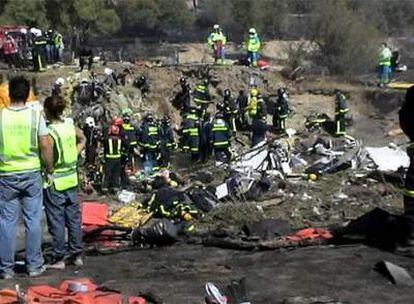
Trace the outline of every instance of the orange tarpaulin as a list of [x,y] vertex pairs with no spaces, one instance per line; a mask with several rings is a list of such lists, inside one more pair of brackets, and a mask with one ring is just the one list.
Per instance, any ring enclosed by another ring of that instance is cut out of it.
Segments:
[[[9,95],[8,84],[6,83],[4,83],[0,85],[0,109],[7,107],[10,105],[10,100]],[[29,96],[27,103],[28,102],[32,102],[37,101],[37,98],[31,90]]]

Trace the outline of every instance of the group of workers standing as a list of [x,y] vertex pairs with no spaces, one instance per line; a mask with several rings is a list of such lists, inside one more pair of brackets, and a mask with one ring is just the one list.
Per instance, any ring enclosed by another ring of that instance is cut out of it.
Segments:
[[[213,25],[213,30],[208,37],[207,41],[209,46],[213,51],[213,57],[216,63],[225,64],[225,47],[227,43],[227,38],[218,24]],[[245,47],[247,51],[247,59],[250,66],[256,67],[259,59],[259,52],[261,48],[261,42],[257,32],[255,28],[250,28],[248,34],[248,38],[245,43]]]
[[47,64],[53,64],[62,61],[64,47],[63,36],[58,32],[56,30],[50,29],[44,32],[35,28],[33,28],[28,31],[26,29],[22,29],[16,38],[10,33],[6,33],[5,39],[3,43],[3,53],[5,60],[8,64],[10,69],[16,70],[23,67],[26,67],[27,63],[27,52],[31,49],[31,57],[34,71],[44,71]]

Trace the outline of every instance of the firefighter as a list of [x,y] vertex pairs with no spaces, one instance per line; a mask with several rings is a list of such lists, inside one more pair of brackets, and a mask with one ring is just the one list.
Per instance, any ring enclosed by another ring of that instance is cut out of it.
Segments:
[[191,108],[189,112],[183,121],[182,134],[183,134],[182,141],[182,146],[184,151],[191,153],[192,159],[194,161],[199,161],[200,132],[200,121],[197,115],[197,109]]
[[252,126],[252,140],[251,147],[255,146],[259,143],[265,140],[266,140],[266,136],[268,129],[268,128],[266,120],[266,116],[261,116],[263,117],[254,119]]
[[335,96],[335,102],[336,106],[335,107],[335,135],[338,136],[342,136],[346,135],[346,121],[345,116],[349,109],[348,108],[347,101],[345,96],[341,91],[337,90],[336,89]]
[[33,43],[32,53],[34,70],[35,71],[41,72],[46,70],[46,49],[47,41],[40,31],[39,33],[37,33]]
[[231,132],[229,126],[225,120],[223,113],[219,112],[215,114],[215,118],[212,124],[211,135],[210,141],[213,148],[216,161],[221,162],[229,162],[231,158],[230,148]]
[[231,95],[231,91],[227,88],[224,92],[224,99],[222,103],[218,104],[217,108],[218,110],[219,111],[223,113],[225,121],[226,121],[230,128],[232,132],[236,132],[237,131],[236,124],[236,118],[238,113],[237,106],[234,99]]
[[147,113],[144,119],[144,121],[140,129],[141,134],[140,143],[141,147],[143,147],[143,154],[144,169],[147,175],[150,175],[160,170],[160,160],[161,156],[160,152],[161,136],[161,132],[159,126],[152,113]]
[[203,163],[207,161],[212,152],[212,147],[210,143],[211,134],[212,126],[212,120],[211,113],[207,112],[205,115],[201,125],[200,147],[200,158]]
[[174,133],[171,122],[171,118],[169,116],[165,116],[161,121],[160,126],[161,124],[161,152],[160,167],[163,168],[168,168],[170,167],[171,157],[171,152],[177,148],[177,144],[174,137]]
[[122,126],[120,135],[122,140],[124,143],[122,151],[122,164],[125,169],[131,168],[129,169],[135,170],[134,149],[137,149],[138,143],[136,133],[136,128],[131,123],[131,116],[133,113],[131,109],[127,108],[121,112],[122,118]]
[[95,121],[94,117],[89,116],[85,119],[85,123],[83,128],[83,132],[86,138],[86,145],[85,149],[86,159],[86,164],[93,165],[94,165],[97,157],[98,152],[97,152],[99,141],[100,136],[98,127],[95,122]]
[[150,91],[150,86],[148,83],[146,76],[142,75],[134,81],[133,85],[141,91],[141,94],[143,98],[146,98],[148,95]]
[[250,93],[250,97],[248,101],[248,104],[246,108],[246,121],[247,119],[249,125],[251,126],[254,119],[259,118],[260,118],[267,115],[267,112],[266,105],[257,88],[252,88]]
[[123,169],[121,159],[122,144],[122,140],[120,134],[120,127],[116,125],[116,121],[115,124],[111,125],[109,128],[108,136],[105,138],[103,146],[104,148],[104,174],[102,188],[103,193],[110,193],[115,194],[119,190],[121,183],[121,175]]
[[248,124],[246,120],[245,111],[246,108],[248,104],[248,97],[245,92],[244,90],[240,90],[236,102],[238,110],[238,116],[237,121],[239,130],[240,129],[245,129]]
[[279,133],[285,133],[286,127],[285,121],[288,116],[289,112],[289,106],[288,97],[286,89],[280,88],[279,87],[277,94],[277,99],[274,105],[273,114],[273,126],[276,132]]
[[220,65],[225,63],[225,46],[227,42],[226,36],[223,33],[219,25],[215,24],[213,28],[213,32],[209,35],[208,39],[208,43],[209,45],[212,49],[214,53],[214,58],[216,64],[220,61]]
[[401,240],[396,249],[397,253],[403,254],[414,258],[414,136],[413,119],[412,119],[414,111],[414,86],[412,86],[407,90],[405,103],[399,112],[399,120],[401,128],[409,139],[411,144],[407,149],[407,153],[409,157],[410,162],[405,179],[405,188],[403,200],[404,200],[404,212],[402,217],[404,230],[403,231],[404,234],[401,236]]
[[211,97],[209,91],[208,84],[208,80],[203,80],[202,82],[196,85],[193,95],[194,95],[194,101],[199,111],[199,118],[202,119],[208,107],[208,106],[211,102]]

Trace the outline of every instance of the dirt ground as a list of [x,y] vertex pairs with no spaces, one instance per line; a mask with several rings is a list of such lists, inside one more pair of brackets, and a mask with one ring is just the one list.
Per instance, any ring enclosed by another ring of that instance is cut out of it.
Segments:
[[[386,304],[411,304],[414,294],[412,288],[396,286],[392,284],[374,270],[374,265],[381,260],[386,260],[406,268],[410,271],[414,270],[412,260],[361,245],[338,247],[311,247],[281,252],[268,251],[262,252],[251,252],[224,250],[215,248],[205,248],[198,245],[183,245],[171,247],[122,253],[112,256],[87,257],[85,267],[81,270],[73,269],[51,272],[40,278],[33,279],[19,278],[18,282],[24,287],[28,285],[48,283],[55,284],[62,279],[84,277],[91,277],[97,282],[131,295],[149,291],[163,299],[164,303],[186,303],[191,304],[204,303],[204,283],[213,282],[224,288],[231,280],[246,277],[252,303],[282,303],[285,299],[293,297],[316,297],[327,296],[335,300],[355,304],[369,303]],[[1,281],[0,287],[10,287],[10,282]]]
[[[49,272],[41,278],[29,279],[22,277],[15,281],[0,281],[0,287],[11,288],[17,281],[24,287],[31,284],[56,283],[61,279],[86,276],[131,295],[148,290],[163,298],[165,303],[203,303],[203,285],[210,280],[223,286],[233,279],[246,276],[253,303],[282,303],[283,299],[296,296],[329,296],[348,303],[413,303],[413,289],[394,286],[372,270],[375,263],[385,259],[407,268],[414,274],[412,260],[363,246],[325,247],[313,247],[281,252],[242,252],[202,247],[198,245],[183,245],[170,247],[122,253],[111,256],[87,256],[84,269],[68,269],[62,272]],[[265,72],[238,66],[211,67],[208,73],[218,84],[210,88],[215,102],[220,101],[223,90],[229,87],[235,95],[238,90],[248,88],[250,77],[257,78],[263,95],[275,94],[278,87],[288,86],[293,112],[286,125],[300,132],[300,140],[309,145],[318,137],[319,133],[309,134],[304,131],[305,116],[313,112],[325,112],[332,118],[334,109],[333,89],[342,88],[349,97],[349,106],[354,122],[347,132],[367,145],[380,146],[393,142],[403,144],[406,140],[403,135],[389,137],[386,133],[398,127],[398,110],[403,100],[403,91],[381,90],[358,83],[351,83],[327,77],[310,77],[300,82],[293,82],[283,77],[277,68]],[[293,227],[325,226],[341,226],[376,207],[380,207],[393,212],[400,212],[402,208],[402,195],[398,186],[369,179],[358,179],[351,171],[325,176],[315,183],[304,181],[288,182],[284,188],[274,185],[278,195],[262,201],[250,203],[262,210],[265,217],[289,219]],[[191,84],[197,83],[197,76],[205,72],[205,66],[196,65],[153,67],[146,65],[133,66],[134,75],[146,75],[152,88],[149,98],[143,102],[144,108],[152,110],[158,116],[172,114],[175,123],[179,125],[179,116],[169,103],[181,75],[187,75]],[[67,67],[60,69],[53,69],[44,74],[37,76],[42,98],[48,94],[52,82],[59,76],[75,75],[76,67]],[[266,50],[279,66],[285,56],[274,53],[287,45],[275,43],[268,45]],[[189,62],[194,61],[206,49],[200,45],[194,45],[182,58]],[[138,95],[138,91],[129,86],[124,92],[129,104]],[[335,200],[335,193],[345,193],[348,198],[344,201]],[[123,69],[123,64],[110,63],[110,67],[119,72]],[[94,71],[101,73],[104,67],[97,67]]]

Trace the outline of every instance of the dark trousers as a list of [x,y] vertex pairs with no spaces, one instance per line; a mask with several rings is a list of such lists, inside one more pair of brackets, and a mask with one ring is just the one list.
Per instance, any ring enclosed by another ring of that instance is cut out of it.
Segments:
[[104,190],[112,191],[116,191],[120,188],[122,168],[121,160],[120,158],[118,159],[106,159],[105,161],[104,172],[104,178],[102,188]]
[[273,125],[276,131],[279,132],[285,132],[286,128],[286,117],[273,116]]
[[[45,190],[44,203],[47,220],[49,231],[52,236],[52,248],[54,256],[59,259],[63,259],[66,254],[72,257],[81,254],[83,250],[82,239],[81,222],[80,207],[77,198],[77,188],[71,189],[64,191],[57,191],[53,185]],[[66,227],[68,231],[68,241],[67,252],[65,249],[66,231]]]
[[339,136],[341,135],[345,135],[346,133],[345,119],[345,115],[341,114],[337,114],[335,117],[335,135]]

